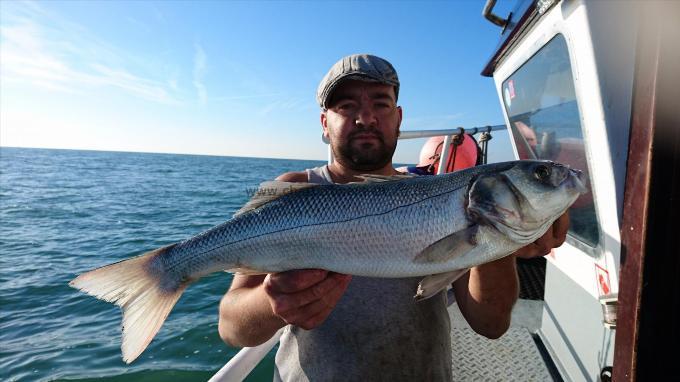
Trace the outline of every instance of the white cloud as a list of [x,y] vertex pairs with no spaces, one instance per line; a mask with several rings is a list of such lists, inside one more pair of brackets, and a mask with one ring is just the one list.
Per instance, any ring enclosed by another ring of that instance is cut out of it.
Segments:
[[223,101],[221,102],[228,101],[239,100],[250,99],[263,98],[276,97],[284,95],[284,93],[268,93],[264,94],[259,94],[243,95],[229,96],[215,97],[211,97],[211,101]]
[[148,24],[144,23],[133,17],[128,17],[124,18],[128,23],[134,27],[141,29],[148,33],[152,31]]
[[205,74],[206,68],[207,57],[204,51],[200,45],[196,44],[195,47],[194,61],[193,78],[193,83],[197,91],[199,99],[202,105],[207,103],[207,91],[203,79]]
[[312,108],[315,106],[301,97],[280,97],[279,99],[275,100],[264,107],[259,111],[260,116],[264,116],[276,112],[283,112],[300,111]]
[[174,90],[178,90],[178,84],[177,79],[176,77],[173,77],[167,81],[169,87]]
[[56,14],[50,13],[35,3],[17,3],[3,8],[3,22],[0,27],[0,73],[4,81],[26,83],[38,88],[54,91],[74,93],[87,93],[99,87],[111,87],[120,89],[134,96],[156,102],[175,104],[181,102],[180,92],[168,85],[166,81],[144,73],[145,71],[136,64],[132,54],[120,50],[99,39],[83,27],[67,20]]

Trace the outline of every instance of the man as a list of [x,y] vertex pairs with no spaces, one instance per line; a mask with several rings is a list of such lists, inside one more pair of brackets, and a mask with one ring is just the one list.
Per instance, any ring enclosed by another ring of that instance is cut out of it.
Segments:
[[[262,276],[236,275],[230,289],[221,301],[219,331],[223,341],[235,346],[254,346],[266,341],[280,328],[290,324],[284,332],[276,358],[276,380],[451,380],[450,326],[444,292],[417,304],[412,298],[420,278],[378,279],[338,274],[321,270],[298,270]],[[390,63],[373,55],[352,55],[339,60],[323,79],[317,92],[317,99],[322,109],[320,118],[324,136],[329,139],[335,160],[331,165],[299,172],[285,173],[276,179],[289,182],[344,183],[361,180],[356,175],[369,173],[384,175],[398,174],[391,164],[402,119],[402,109],[397,105],[399,82],[396,72]],[[511,309],[519,294],[514,255],[472,269],[452,285],[462,314],[475,331],[490,338],[499,338],[509,327]],[[564,242],[569,218],[565,215],[539,240],[515,253],[524,257],[542,256]]]

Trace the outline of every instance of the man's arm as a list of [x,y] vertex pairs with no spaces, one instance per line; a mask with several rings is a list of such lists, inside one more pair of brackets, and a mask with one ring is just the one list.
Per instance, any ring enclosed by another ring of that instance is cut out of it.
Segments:
[[236,274],[228,291],[223,297],[219,306],[219,318],[218,331],[223,341],[235,347],[255,346],[268,340],[277,330],[285,325],[284,320],[274,314],[263,290],[264,275],[249,276]]
[[529,258],[547,255],[552,249],[560,246],[565,240],[569,225],[569,218],[567,212],[554,222],[552,227],[537,241],[522,248],[511,255],[493,262],[471,268],[469,272],[453,284],[457,302],[463,315],[473,329],[478,333],[490,338],[497,338],[503,335],[509,327],[512,308],[518,297],[519,285],[516,268],[515,257]]
[[[351,277],[327,271],[310,269],[251,276],[235,274],[230,288],[220,302],[218,330],[221,338],[230,345],[241,347],[258,345],[266,341],[279,329],[287,324],[297,325],[305,329],[311,329],[321,324],[328,316],[348,286]],[[293,182],[307,182],[307,177],[304,171],[282,174],[277,180]]]
[[512,308],[518,297],[519,283],[517,278],[515,260],[515,256],[511,255],[490,263],[471,268],[469,272],[454,282],[453,286],[456,300],[463,315],[472,328],[478,333],[492,339],[498,338],[504,334],[509,327]]

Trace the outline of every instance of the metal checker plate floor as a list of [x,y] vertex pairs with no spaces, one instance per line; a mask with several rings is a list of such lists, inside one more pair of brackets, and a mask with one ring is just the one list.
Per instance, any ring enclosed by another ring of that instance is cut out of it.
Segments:
[[523,382],[538,381],[553,381],[528,328],[516,325],[510,327],[504,336],[496,340],[492,340],[475,333],[467,324],[454,303],[449,309],[452,321],[452,327],[451,336],[452,340],[453,376],[454,381],[519,381]]

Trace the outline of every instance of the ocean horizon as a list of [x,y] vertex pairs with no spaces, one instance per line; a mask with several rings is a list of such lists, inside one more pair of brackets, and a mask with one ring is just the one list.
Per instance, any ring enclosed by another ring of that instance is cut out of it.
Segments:
[[[170,379],[181,381],[207,380],[239,350],[222,343],[217,331],[217,310],[219,301],[230,285],[232,275],[224,273],[210,275],[189,287],[145,352],[129,366],[121,360],[120,309],[69,287],[68,282],[80,273],[188,238],[225,221],[248,200],[254,189],[263,181],[270,180],[283,173],[322,165],[326,161],[234,157],[186,154],[118,152],[90,150],[15,148],[2,146],[0,152],[0,333],[0,379],[11,381],[86,381],[94,379],[108,381],[138,380],[159,381]],[[271,381],[273,373],[273,350],[250,376],[249,381]]]
[[170,155],[202,156],[250,159],[286,160],[295,161],[311,161],[326,162],[326,159],[316,159],[294,158],[263,157],[247,156],[239,156],[219,154],[197,153],[183,153],[163,152],[141,151],[111,150],[96,149],[76,148],[63,148],[41,147],[8,146],[0,145],[0,150],[5,149],[54,150],[74,151],[97,152],[111,153],[132,154],[147,154]]

